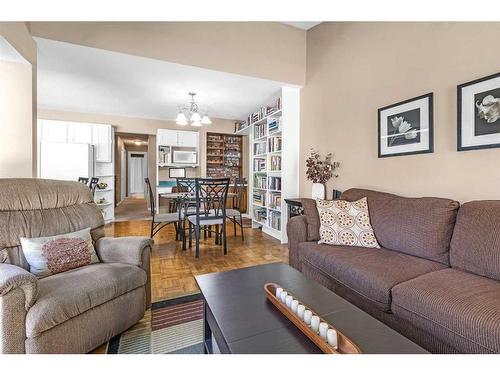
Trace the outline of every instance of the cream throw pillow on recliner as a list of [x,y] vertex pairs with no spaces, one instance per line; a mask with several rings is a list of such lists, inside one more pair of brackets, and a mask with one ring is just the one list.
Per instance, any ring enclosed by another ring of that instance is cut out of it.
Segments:
[[48,237],[30,238],[20,238],[22,249],[27,261],[30,266],[30,272],[40,278],[99,262],[96,252],[94,248],[90,231],[90,227],[86,229],[70,233]]
[[372,248],[380,248],[371,225],[367,200],[366,197],[354,202],[350,202],[343,200],[317,200],[317,207],[320,219],[320,240],[317,242],[321,244],[353,246]]

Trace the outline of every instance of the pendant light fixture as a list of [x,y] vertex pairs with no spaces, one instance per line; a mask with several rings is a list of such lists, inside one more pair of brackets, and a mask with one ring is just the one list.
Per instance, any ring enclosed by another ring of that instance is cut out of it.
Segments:
[[207,111],[203,117],[199,114],[199,108],[194,98],[197,94],[194,92],[189,92],[191,99],[189,105],[180,106],[178,114],[176,118],[176,124],[181,125],[189,125],[200,127],[203,125],[207,125],[213,123],[208,116]]

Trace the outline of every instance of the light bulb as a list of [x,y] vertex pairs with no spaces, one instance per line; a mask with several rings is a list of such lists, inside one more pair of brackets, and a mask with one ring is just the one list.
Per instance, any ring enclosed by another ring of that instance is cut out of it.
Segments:
[[183,112],[179,112],[176,118],[176,124],[181,125],[186,125],[188,124],[187,119],[184,113]]
[[[191,116],[191,119],[190,119],[192,123],[199,122],[201,121],[201,117],[198,112],[194,112]],[[195,125],[193,126],[197,126],[199,125]]]
[[201,122],[201,123],[205,125],[212,124],[212,122],[209,117],[205,114],[202,119]]

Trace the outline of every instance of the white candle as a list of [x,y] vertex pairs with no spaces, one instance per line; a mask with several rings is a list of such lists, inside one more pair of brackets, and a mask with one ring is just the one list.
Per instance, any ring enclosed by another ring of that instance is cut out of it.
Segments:
[[326,341],[327,339],[328,324],[324,322],[321,322],[319,325],[319,333],[320,337]]
[[287,307],[290,308],[291,308],[291,304],[293,300],[293,296],[289,295],[287,295],[285,301]]
[[338,343],[337,332],[333,329],[328,329],[327,334],[327,343],[335,349],[339,348],[338,347]]
[[291,303],[291,309],[294,314],[297,314],[298,304],[299,304],[298,300],[293,300]]
[[281,293],[283,290],[283,289],[279,287],[277,288],[276,289],[276,297],[280,299],[281,297]]
[[303,320],[306,325],[310,325],[311,324],[312,312],[309,310],[305,310]]
[[304,319],[305,306],[300,304],[301,305],[298,305],[297,309],[297,313],[298,317],[302,320]]
[[320,318],[318,316],[314,315],[311,319],[311,329],[316,333],[317,333],[319,328],[320,322]]
[[281,294],[281,298],[280,298],[282,303],[285,303],[286,298],[288,294],[286,291],[282,291]]

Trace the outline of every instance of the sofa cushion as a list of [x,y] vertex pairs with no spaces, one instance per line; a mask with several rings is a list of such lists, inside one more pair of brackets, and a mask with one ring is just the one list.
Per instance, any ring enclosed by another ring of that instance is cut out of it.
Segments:
[[28,310],[26,318],[26,333],[28,338],[34,337],[91,309],[146,284],[147,276],[143,270],[135,266],[116,263],[98,263],[50,276],[39,280],[39,295],[35,304]]
[[321,222],[320,231],[320,238],[319,243],[331,245],[336,245],[355,246],[371,248],[380,248],[372,229],[369,216],[369,210],[366,197],[354,202],[342,200],[327,200],[317,199],[317,206]]
[[307,241],[319,241],[320,237],[319,231],[320,229],[320,219],[315,200],[307,198],[303,198],[301,201],[304,212],[307,222]]
[[450,262],[453,267],[498,280],[500,280],[500,201],[476,201],[465,203],[459,210],[450,248]]
[[352,201],[367,197],[370,210],[370,219],[377,240],[382,247],[449,265],[449,247],[459,203],[450,199],[436,198],[406,198],[391,194],[362,189],[349,189],[342,194],[341,199]]
[[381,248],[380,249],[325,245],[310,242],[299,244],[299,251],[301,262],[305,265],[314,267],[332,279],[375,303],[381,310],[390,311],[391,301],[391,288],[398,284],[426,273],[445,268],[442,264],[415,257]]
[[417,327],[437,337],[455,347],[457,351],[468,353],[500,353],[500,282],[454,269],[447,269],[427,274],[395,286],[392,291],[392,311],[396,315],[410,321]]

